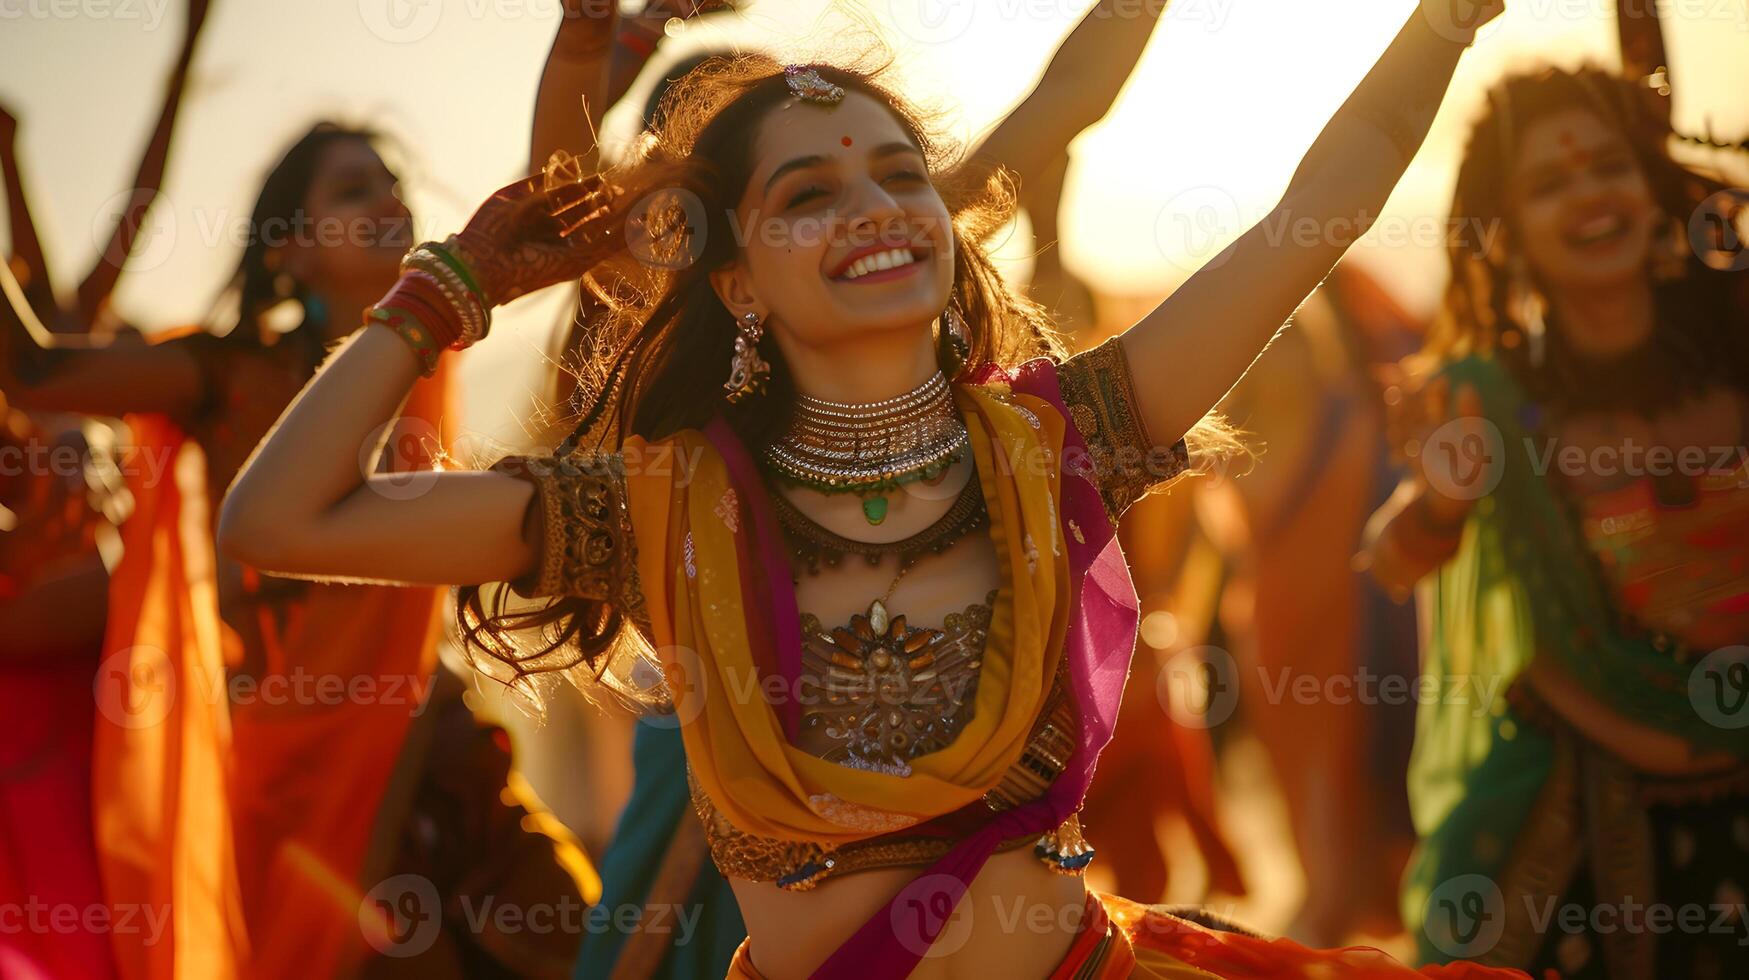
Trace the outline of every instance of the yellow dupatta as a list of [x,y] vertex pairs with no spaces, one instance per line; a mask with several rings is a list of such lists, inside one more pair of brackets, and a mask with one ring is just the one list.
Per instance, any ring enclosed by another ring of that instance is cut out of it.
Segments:
[[689,467],[627,466],[629,509],[639,550],[637,564],[660,661],[669,680],[690,768],[715,807],[743,833],[834,846],[909,827],[979,800],[1020,757],[1060,661],[1070,609],[1070,569],[1057,514],[1065,423],[1060,413],[1043,400],[992,385],[956,387],[990,517],[990,534],[1001,554],[1002,580],[970,721],[950,746],[912,760],[909,777],[870,772],[829,763],[789,744],[778,709],[798,690],[795,677],[773,673],[768,650],[763,670],[750,635],[770,635],[778,648],[801,637],[775,636],[752,576],[766,572],[768,584],[793,603],[788,567],[779,574],[760,563],[752,509],[767,506],[732,467],[704,434],[690,429],[654,445],[628,439],[626,455],[647,461],[671,451]]

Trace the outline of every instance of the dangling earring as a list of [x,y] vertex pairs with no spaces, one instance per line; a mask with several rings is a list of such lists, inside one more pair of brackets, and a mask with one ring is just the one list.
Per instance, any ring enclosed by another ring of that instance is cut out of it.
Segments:
[[956,285],[950,298],[950,302],[942,317],[942,325],[938,342],[938,360],[945,376],[951,380],[959,375],[970,359],[970,345],[964,319],[959,310],[959,291]]
[[1674,217],[1665,213],[1661,232],[1653,236],[1650,263],[1650,275],[1656,283],[1668,283],[1682,278],[1686,275],[1689,261],[1692,255],[1686,233],[1687,229]]
[[761,318],[755,313],[750,311],[743,314],[737,329],[729,379],[724,386],[730,404],[738,403],[750,394],[763,391],[771,366],[758,354],[757,345],[764,334]]
[[279,269],[273,253],[269,253],[269,260],[266,264],[272,275],[270,301],[255,314],[261,341],[265,346],[273,346],[284,336],[296,330],[310,320],[309,297],[299,282],[288,273]]
[[1528,355],[1532,365],[1542,366],[1546,348],[1546,300],[1536,288],[1531,279],[1526,261],[1516,254],[1510,262],[1510,279],[1508,297],[1508,309],[1525,334],[1528,344]]

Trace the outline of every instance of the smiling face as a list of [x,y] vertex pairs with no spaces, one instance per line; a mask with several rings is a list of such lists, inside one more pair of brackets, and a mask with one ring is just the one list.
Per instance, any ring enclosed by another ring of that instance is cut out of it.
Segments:
[[769,316],[767,325],[788,357],[799,347],[822,350],[884,334],[927,329],[947,304],[953,280],[954,256],[950,213],[930,179],[925,157],[885,103],[852,89],[836,107],[786,99],[763,118],[756,134],[751,178],[735,211],[740,236],[734,262],[712,274],[712,286],[734,316],[750,310]]
[[1593,289],[1617,285],[1636,277],[1645,277],[1658,213],[1643,169],[1623,136],[1586,109],[1570,109],[1541,118],[1525,128],[1510,182],[1510,196],[1520,245],[1543,286],[1553,291]]

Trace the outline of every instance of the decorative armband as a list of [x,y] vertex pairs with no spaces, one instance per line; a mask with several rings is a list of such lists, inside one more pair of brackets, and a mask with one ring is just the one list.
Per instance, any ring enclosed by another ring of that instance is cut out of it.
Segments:
[[524,597],[570,596],[612,602],[635,619],[642,617],[642,595],[636,571],[636,550],[627,503],[623,462],[619,454],[563,456],[542,455],[505,457],[490,469],[530,481],[536,492],[524,522],[524,534],[539,554],[539,564],[530,575],[509,584]]
[[1183,437],[1170,445],[1157,444],[1148,433],[1138,410],[1128,359],[1119,338],[1115,338],[1068,359],[1058,367],[1059,386],[1072,423],[1088,446],[1090,458],[1078,464],[1071,459],[1069,466],[1085,466],[1099,491],[1109,517],[1115,522],[1123,511],[1153,488],[1173,480],[1188,469],[1188,447]]

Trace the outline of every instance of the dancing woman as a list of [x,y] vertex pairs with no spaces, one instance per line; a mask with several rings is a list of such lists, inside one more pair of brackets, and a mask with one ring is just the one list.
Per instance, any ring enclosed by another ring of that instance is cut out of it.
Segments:
[[[124,333],[106,348],[36,349],[26,339],[14,345],[3,371],[5,393],[16,405],[127,418],[131,431],[132,516],[123,526],[123,557],[112,575],[99,697],[94,779],[98,845],[108,902],[173,910],[176,935],[199,935],[199,941],[139,942],[144,932],[115,933],[121,975],[329,975],[373,952],[359,931],[358,906],[371,885],[396,870],[418,870],[444,894],[456,882],[532,881],[542,897],[575,893],[544,844],[516,826],[522,811],[498,803],[506,762],[434,771],[429,761],[469,753],[503,756],[435,669],[440,596],[434,590],[294,582],[217,558],[212,542],[215,502],[274,419],[314,371],[338,323],[351,322],[396,277],[411,236],[411,217],[368,131],[320,123],[292,145],[267,176],[250,218],[253,231],[227,290],[235,311],[214,330],[184,330],[148,343]],[[438,448],[432,436],[443,413],[444,378],[435,376],[412,390],[390,468],[427,468]],[[495,950],[522,960],[568,958],[569,947],[541,949],[532,934]],[[216,705],[192,693],[220,683],[237,697]],[[376,691],[336,702],[326,693],[337,680],[348,691]],[[416,838],[398,831],[414,819],[439,832]],[[430,955],[461,959],[458,946],[445,943]]]
[[[689,779],[715,862],[731,879],[751,936],[730,968],[733,976],[948,976],[949,951],[995,975],[1194,975],[1284,975],[1315,967],[1355,975],[1407,973],[1376,950],[1318,951],[1210,928],[1088,891],[1079,873],[1092,855],[1074,818],[1114,713],[1136,634],[1136,602],[1111,525],[1135,498],[1183,472],[1190,443],[1219,446],[1223,431],[1202,419],[1350,242],[1276,248],[1259,229],[1122,337],[1059,365],[1048,322],[1004,285],[977,241],[1003,214],[958,175],[911,108],[866,72],[747,56],[696,70],[678,84],[644,155],[603,175],[533,177],[494,194],[456,238],[414,250],[419,274],[404,277],[282,418],[230,491],[221,520],[221,545],[240,559],[290,574],[461,584],[460,613],[481,667],[534,688],[529,676],[576,665],[636,685],[653,656],[685,742]],[[441,472],[416,499],[389,499],[357,470],[355,453],[445,349],[478,340],[495,305],[581,275],[611,303],[604,382],[573,435],[554,456],[506,458],[486,472]],[[1312,149],[1280,207],[1319,221],[1376,212],[1422,139],[1462,49],[1415,16]],[[527,628],[546,634],[532,654],[513,640]],[[549,605],[515,606],[501,583]],[[623,630],[648,641],[648,653],[619,644]]]
[[[579,955],[577,978],[612,975],[623,980],[652,976],[690,977],[722,974],[746,933],[728,883],[709,862],[706,840],[688,799],[681,733],[675,727],[647,717],[635,730],[635,784],[602,862],[603,908],[642,907],[639,927],[587,933]],[[973,149],[974,182],[1000,167],[1020,187],[1018,202],[1032,216],[1035,231],[1053,227],[1070,141],[1108,112],[1158,24],[1158,8],[1134,18],[1118,17],[1110,0],[1100,0],[1064,39],[1031,92]],[[1160,865],[1153,829],[1159,814],[1158,795],[1139,807],[1132,796],[1108,810],[1100,822],[1107,842],[1126,829],[1125,848],[1105,847],[1122,876],[1152,859]],[[1170,740],[1151,751],[1132,751],[1160,733],[1139,728],[1132,733],[1125,764],[1150,764],[1162,787],[1177,785],[1158,767],[1173,764]],[[705,49],[665,67],[641,117],[649,127],[670,84],[718,53]],[[697,926],[686,935],[663,926],[661,909],[682,906],[697,913]],[[1059,271],[1050,277],[1058,296],[1070,299],[1075,292]],[[1041,254],[1031,287],[1037,294],[1041,272],[1056,249]],[[1109,768],[1126,743],[1115,740],[1102,757]],[[1069,318],[1056,302],[1049,304],[1060,329]],[[1212,862],[1217,868],[1232,867],[1231,857],[1220,851]],[[1153,703],[1152,694],[1132,688],[1132,699]],[[571,338],[566,351],[587,351],[580,338]],[[575,328],[584,332],[596,324],[580,315]],[[1145,895],[1158,895],[1161,888],[1142,888]],[[1235,871],[1228,887],[1239,892]],[[575,375],[563,371],[561,378],[570,383]]]
[[1737,936],[1676,927],[1567,931],[1543,912],[1663,904],[1670,910],[1742,901],[1749,809],[1749,718],[1728,716],[1729,702],[1708,703],[1709,685],[1733,677],[1729,647],[1749,642],[1749,574],[1742,557],[1749,530],[1749,468],[1740,449],[1749,434],[1749,279],[1709,268],[1706,235],[1690,246],[1690,219],[1734,220],[1720,185],[1672,161],[1667,116],[1644,89],[1597,70],[1550,70],[1505,79],[1474,130],[1459,176],[1451,227],[1475,230],[1450,242],[1451,282],[1443,316],[1424,352],[1425,395],[1410,401],[1443,427],[1422,426],[1425,465],[1374,518],[1370,554],[1376,576],[1403,596],[1420,581],[1429,630],[1422,671],[1468,688],[1421,704],[1409,789],[1420,841],[1402,904],[1429,960],[1462,956],[1569,976],[1745,976],[1749,962]]

